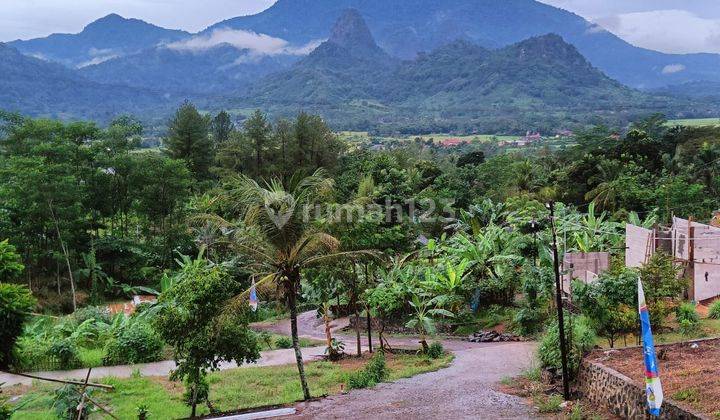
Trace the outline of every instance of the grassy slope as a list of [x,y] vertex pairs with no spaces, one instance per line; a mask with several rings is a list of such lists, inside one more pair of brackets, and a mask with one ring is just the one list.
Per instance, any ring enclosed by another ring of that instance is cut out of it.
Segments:
[[679,125],[691,127],[712,126],[720,125],[720,118],[699,118],[695,119],[684,119],[672,120],[668,121],[668,125],[673,125],[671,126]]
[[[271,367],[253,367],[229,370],[210,374],[211,399],[215,407],[222,411],[229,411],[271,405],[292,403],[303,397],[294,364]],[[182,384],[170,382],[163,378],[149,377],[136,377],[124,379],[107,378],[102,382],[111,384],[117,388],[112,393],[96,392],[95,395],[99,401],[112,409],[119,418],[126,419],[135,418],[137,405],[146,404],[154,419],[167,419],[180,418],[189,415],[189,409],[181,400],[183,389]],[[306,368],[311,391],[314,396],[337,394],[349,373],[363,366],[365,362],[350,358],[340,363],[320,362],[309,363]],[[449,355],[434,361],[408,355],[388,356],[389,381],[439,369],[448,366],[453,358]],[[19,403],[27,403],[12,419],[53,419],[52,406],[53,385],[34,385]],[[18,392],[16,388],[9,388],[9,395]],[[207,408],[202,406],[199,413],[207,414]]]

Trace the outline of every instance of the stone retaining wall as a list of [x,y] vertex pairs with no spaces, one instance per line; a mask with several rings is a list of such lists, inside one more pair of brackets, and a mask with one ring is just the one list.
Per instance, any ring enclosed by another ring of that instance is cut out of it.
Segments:
[[[628,377],[606,366],[596,362],[584,361],[580,369],[578,377],[578,388],[582,395],[593,403],[604,407],[614,414],[625,419],[650,419],[646,406],[646,398],[644,384],[639,384]],[[687,420],[696,419],[709,419],[709,417],[702,415],[679,403],[665,397],[660,419]]]

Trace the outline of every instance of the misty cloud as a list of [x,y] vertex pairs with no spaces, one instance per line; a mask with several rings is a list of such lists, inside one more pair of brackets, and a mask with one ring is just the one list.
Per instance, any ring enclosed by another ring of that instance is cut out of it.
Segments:
[[252,60],[255,57],[261,57],[265,55],[307,55],[319,45],[321,41],[313,41],[305,45],[298,46],[294,46],[284,39],[274,37],[264,34],[259,34],[252,31],[226,29],[216,29],[209,34],[196,36],[189,39],[172,43],[166,45],[166,47],[177,51],[201,52],[219,45],[230,45],[238,49],[247,50],[251,52],[246,55],[244,59]]
[[669,64],[671,65],[666,65],[662,70],[662,74],[673,74],[678,73],[685,70],[687,66],[680,64]]

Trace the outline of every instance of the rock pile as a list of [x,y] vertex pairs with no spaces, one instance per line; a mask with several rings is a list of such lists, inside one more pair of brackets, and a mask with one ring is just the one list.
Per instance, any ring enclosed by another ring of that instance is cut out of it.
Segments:
[[480,342],[507,342],[522,341],[522,337],[517,336],[513,334],[507,333],[499,333],[493,330],[494,331],[481,331],[474,333],[468,337],[467,341],[479,343]]

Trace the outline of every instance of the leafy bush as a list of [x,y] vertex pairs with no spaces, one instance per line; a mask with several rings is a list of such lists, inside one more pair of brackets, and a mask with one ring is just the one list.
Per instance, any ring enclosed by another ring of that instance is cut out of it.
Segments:
[[80,359],[78,355],[78,350],[75,344],[70,339],[66,338],[53,342],[48,349],[48,355],[58,360],[59,366],[62,369],[72,369],[80,367],[81,365]]
[[700,326],[700,317],[696,310],[695,305],[689,302],[682,302],[675,310],[677,320],[679,324],[680,333],[684,336],[691,336],[698,333]]
[[7,370],[12,364],[13,349],[17,339],[22,332],[24,323],[28,320],[30,313],[36,305],[36,301],[27,287],[23,285],[4,283],[0,283],[0,368]]
[[290,337],[288,337],[282,336],[284,337],[279,337],[275,340],[275,344],[276,348],[283,349],[288,349],[292,347],[292,341]]
[[137,407],[136,408],[137,416],[138,420],[145,420],[149,417],[150,413],[148,405],[142,404]]
[[709,317],[712,319],[720,319],[720,300],[716,300],[710,305],[709,310]]
[[93,320],[107,324],[111,324],[112,318],[108,309],[95,306],[88,306],[79,309],[73,313],[73,316],[78,323],[81,324],[88,320]]
[[362,370],[349,374],[347,379],[348,387],[351,389],[358,389],[372,387],[386,379],[388,374],[388,371],[384,354],[380,352],[375,354],[368,363]]
[[556,394],[554,394],[547,397],[543,395],[536,397],[535,402],[537,406],[540,413],[558,413],[562,410],[561,405],[563,402],[563,397]]
[[10,405],[6,397],[2,395],[2,391],[0,389],[0,420],[10,420],[15,411]]
[[[596,339],[595,333],[590,327],[586,318],[575,316],[571,317],[566,313],[564,318],[565,322],[565,333],[569,351],[568,358],[568,366],[571,372],[575,373],[578,369],[583,355],[593,347]],[[542,367],[561,370],[561,357],[558,322],[554,321],[549,327],[542,339],[538,351],[539,358],[541,362]]]
[[429,345],[427,353],[427,356],[431,358],[432,359],[436,359],[442,357],[444,353],[444,349],[442,343],[438,342],[434,342]]
[[689,302],[684,302],[678,306],[675,311],[678,322],[685,320],[691,323],[699,323],[700,319],[699,314],[697,313],[695,305]]
[[513,318],[514,329],[519,335],[528,336],[535,334],[541,331],[545,317],[545,315],[543,311],[536,307],[527,305],[518,310]]
[[[76,385],[72,385],[68,384],[56,390],[53,405],[57,418],[62,419],[73,420],[78,419],[78,413],[77,408],[81,401],[80,387]],[[85,404],[79,418],[82,419],[87,419],[90,413],[90,408],[88,404]],[[87,388],[85,392],[91,395],[91,389]]]
[[120,328],[114,337],[109,340],[106,346],[106,355],[103,361],[105,365],[131,364],[153,362],[159,360],[164,343],[152,326],[147,323],[140,320],[133,320]]

